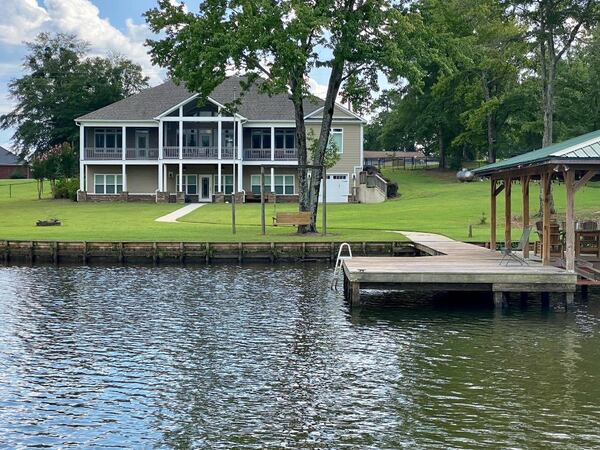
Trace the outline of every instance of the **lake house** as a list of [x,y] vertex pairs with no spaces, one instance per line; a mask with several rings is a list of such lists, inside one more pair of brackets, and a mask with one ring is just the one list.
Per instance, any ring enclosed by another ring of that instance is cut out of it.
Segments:
[[[265,167],[265,184],[269,200],[284,201],[298,201],[297,155],[293,104],[287,94],[269,95],[260,92],[256,84],[243,93],[239,77],[230,77],[217,87],[201,105],[198,100],[198,95],[190,92],[182,85],[169,81],[77,118],[80,129],[80,178],[79,201],[113,200],[171,202],[219,202],[234,191],[234,181],[242,201],[255,198],[260,192],[261,165]],[[341,156],[338,163],[327,172],[327,200],[331,202],[347,202],[353,193],[353,185],[362,168],[364,119],[340,105],[336,105],[330,138],[335,141]],[[307,130],[318,137],[324,102],[316,97],[305,101],[304,107]],[[238,99],[240,103],[235,114],[226,113],[225,106]]]

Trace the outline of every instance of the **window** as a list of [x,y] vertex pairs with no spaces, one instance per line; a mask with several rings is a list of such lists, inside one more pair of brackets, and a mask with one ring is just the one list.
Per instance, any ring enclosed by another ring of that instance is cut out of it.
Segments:
[[122,148],[122,130],[117,128],[108,128],[104,129],[94,129],[94,137],[95,149],[102,151],[104,150],[109,151],[116,151]]
[[138,130],[136,132],[136,147],[139,149],[147,149],[148,147],[148,138],[149,134],[148,131]]
[[121,193],[123,189],[122,182],[122,174],[94,174],[94,190],[95,194],[117,194]]
[[[275,175],[275,181],[274,192],[279,195],[293,195],[295,191],[294,175]],[[251,175],[251,189],[254,194],[260,194],[260,175]],[[269,175],[265,175],[265,192],[269,192],[272,191],[271,184],[271,178]]]
[[256,129],[251,129],[251,149],[271,149],[271,139],[270,130]]
[[[233,175],[222,175],[222,182],[221,189],[223,190],[224,194],[232,194],[233,192]],[[214,184],[216,190],[218,187],[218,176],[214,174]]]
[[295,129],[281,129],[275,131],[275,149],[295,149]]
[[343,129],[339,128],[334,128],[330,130],[329,145],[334,144],[337,148],[339,153],[343,153]]
[[[183,192],[188,195],[195,195],[198,193],[197,184],[197,175],[193,174],[194,175],[184,174],[183,177]],[[176,190],[179,190],[179,174],[177,174],[176,179]]]

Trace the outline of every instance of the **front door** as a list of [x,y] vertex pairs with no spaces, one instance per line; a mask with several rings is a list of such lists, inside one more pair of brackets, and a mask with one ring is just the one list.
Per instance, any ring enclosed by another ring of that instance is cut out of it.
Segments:
[[210,201],[211,197],[210,184],[211,177],[207,175],[201,175],[200,178],[200,185],[199,200],[202,201]]

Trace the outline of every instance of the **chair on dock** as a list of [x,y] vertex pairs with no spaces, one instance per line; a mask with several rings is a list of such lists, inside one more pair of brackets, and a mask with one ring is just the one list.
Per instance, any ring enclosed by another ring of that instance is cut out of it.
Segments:
[[528,226],[523,229],[523,232],[519,242],[516,248],[508,247],[504,246],[504,247],[500,249],[503,255],[499,265],[501,265],[506,261],[507,266],[511,259],[517,262],[521,265],[528,265],[528,262],[522,257],[516,254],[515,252],[522,252],[525,246],[529,245],[529,239],[532,228],[532,226]]

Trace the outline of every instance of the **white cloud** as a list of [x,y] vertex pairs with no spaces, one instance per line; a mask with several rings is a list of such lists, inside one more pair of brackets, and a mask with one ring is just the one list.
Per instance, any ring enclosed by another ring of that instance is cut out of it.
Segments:
[[145,74],[149,76],[152,84],[156,84],[161,81],[163,72],[152,64],[143,41],[150,35],[150,31],[145,24],[135,24],[130,18],[126,23],[127,33],[124,33],[112,25],[108,19],[100,17],[100,10],[89,0],[44,0],[43,7],[39,6],[35,0],[0,0],[0,42],[12,45],[20,45],[23,40],[30,39],[41,31],[47,31],[71,33],[90,43],[92,55],[105,55],[109,53],[120,54],[141,65]]
[[31,38],[32,34],[43,28],[51,20],[46,10],[38,5],[36,0],[2,0],[0,7],[0,42],[12,45],[20,45],[23,41]]

